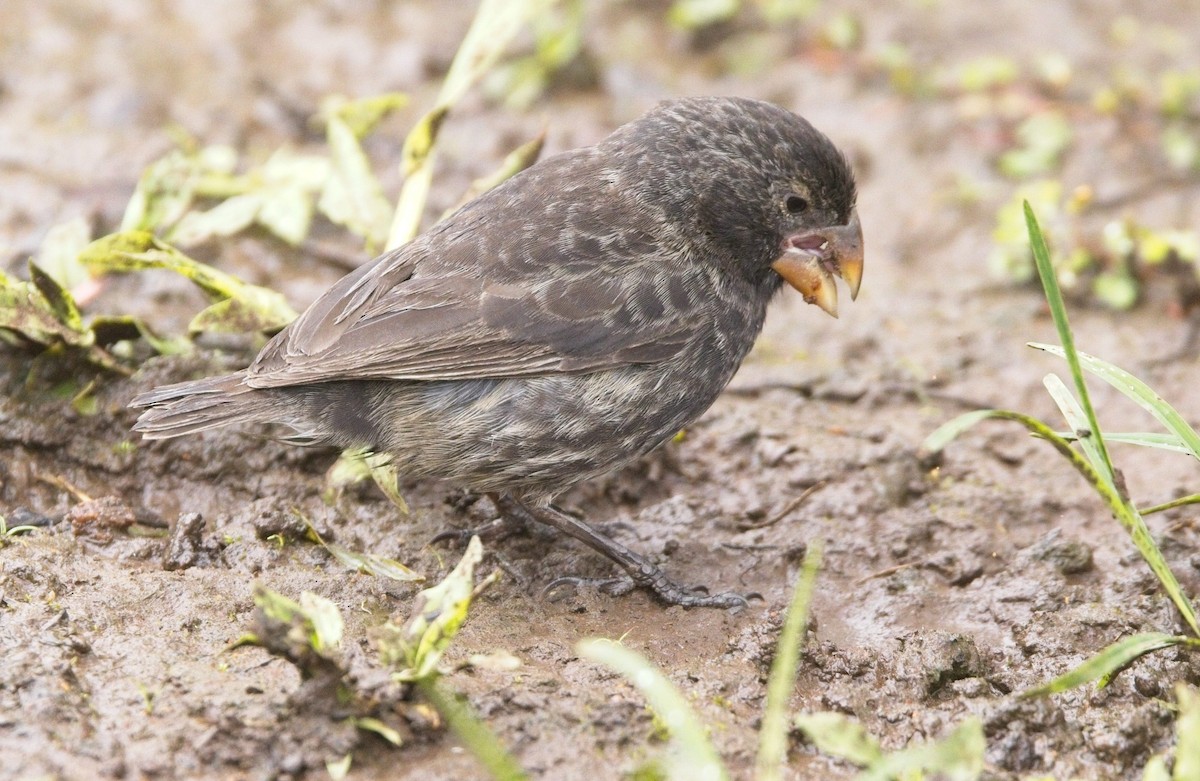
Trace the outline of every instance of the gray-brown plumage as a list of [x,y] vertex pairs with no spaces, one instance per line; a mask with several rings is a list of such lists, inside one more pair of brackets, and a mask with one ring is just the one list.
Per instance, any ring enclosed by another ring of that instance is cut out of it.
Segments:
[[136,397],[133,406],[149,407],[134,427],[148,438],[164,438],[243,421],[284,423],[301,441],[370,448],[388,454],[401,473],[494,494],[506,513],[530,516],[562,529],[617,561],[636,585],[649,588],[666,601],[691,606],[731,606],[745,602],[735,593],[710,596],[679,588],[641,557],[552,507],[550,499],[577,482],[615,470],[664,442],[706,410],[734,374],[762,327],[768,302],[786,279],[810,301],[834,313],[837,293],[831,274],[842,275],[856,294],[861,277],[862,248],[852,172],[841,153],[806,121],[772,104],[736,98],[696,98],[667,102],[593,146],[551,157],[477,198],[418,238],[343,278],[267,345],[247,370],[233,375],[162,387]]

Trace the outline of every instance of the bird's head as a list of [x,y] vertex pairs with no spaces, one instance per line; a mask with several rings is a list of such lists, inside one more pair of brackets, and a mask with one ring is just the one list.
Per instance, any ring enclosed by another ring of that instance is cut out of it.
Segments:
[[854,176],[846,158],[827,137],[802,118],[773,104],[741,98],[689,98],[666,102],[613,136],[625,147],[623,153],[648,203],[664,204],[665,218],[690,233],[688,239],[703,246],[703,252],[755,284],[776,290],[786,281],[810,302],[837,317],[837,276],[846,282],[852,299],[858,295],[863,269],[863,237],[857,213]]

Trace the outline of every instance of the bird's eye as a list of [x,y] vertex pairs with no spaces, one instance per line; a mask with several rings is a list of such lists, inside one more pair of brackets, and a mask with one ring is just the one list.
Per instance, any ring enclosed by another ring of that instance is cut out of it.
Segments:
[[793,215],[803,213],[809,208],[809,204],[807,200],[801,196],[795,194],[787,195],[785,202],[785,206],[788,212]]

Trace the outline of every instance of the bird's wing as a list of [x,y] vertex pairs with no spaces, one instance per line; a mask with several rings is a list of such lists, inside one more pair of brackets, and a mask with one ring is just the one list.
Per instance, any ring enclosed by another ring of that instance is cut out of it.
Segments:
[[[510,274],[513,264],[423,262],[420,249],[409,245],[344,278],[267,345],[248,371],[246,382],[253,387],[279,387],[343,379],[447,380],[528,376],[561,372],[585,372],[665,360],[680,351],[701,327],[696,308],[703,305],[680,280],[665,272],[664,263],[647,263],[639,248],[610,248],[619,255],[603,264],[535,264],[540,270],[525,274]],[[484,275],[489,268],[502,270],[490,279]]]

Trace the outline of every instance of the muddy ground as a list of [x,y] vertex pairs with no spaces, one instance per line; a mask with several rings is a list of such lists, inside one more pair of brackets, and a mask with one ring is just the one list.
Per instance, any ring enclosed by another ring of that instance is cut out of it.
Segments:
[[[608,574],[599,557],[550,533],[508,538],[494,547],[513,574],[481,597],[449,657],[506,651],[521,661],[518,670],[472,669],[448,676],[536,779],[618,779],[659,751],[654,722],[635,690],[572,652],[581,637],[617,637],[654,660],[691,698],[736,777],[748,777],[773,647],[804,545],[819,538],[826,550],[793,708],[853,713],[890,748],[941,734],[972,713],[986,725],[988,777],[1137,778],[1147,758],[1171,745],[1170,689],[1176,681],[1200,682],[1200,656],[1167,651],[1135,664],[1109,687],[1032,701],[1013,697],[1130,632],[1180,629],[1178,619],[1124,534],[1074,472],[1044,446],[998,423],[955,442],[939,470],[917,460],[918,443],[939,423],[973,407],[1004,406],[1055,419],[1040,378],[1063,367],[1023,343],[1055,339],[1038,292],[988,276],[993,213],[1015,186],[992,166],[1013,125],[946,94],[906,95],[870,62],[890,42],[902,43],[926,72],[996,52],[1030,69],[1037,56],[1058,51],[1075,65],[1075,142],[1060,176],[1068,186],[1087,182],[1158,228],[1200,225],[1195,185],[1153,188],[1162,161],[1144,123],[1097,116],[1086,97],[1118,65],[1147,72],[1196,65],[1198,20],[1188,3],[1056,3],[901,3],[886,8],[867,2],[821,3],[811,23],[767,30],[751,20],[697,38],[664,27],[664,5],[598,4],[587,13],[588,67],[524,111],[473,95],[448,124],[430,213],[452,204],[467,183],[544,124],[551,152],[594,141],[665,96],[725,92],[771,99],[801,112],[848,149],[860,172],[860,209],[869,247],[863,295],[835,321],[792,296],[777,302],[759,344],[725,395],[691,430],[635,468],[573,491],[564,501],[690,583],[762,593],[764,601],[738,613],[665,608],[640,592],[617,598],[584,591],[548,601],[541,589],[562,573]],[[418,587],[349,573],[301,534],[300,516],[346,547],[388,555],[438,579],[458,555],[425,545],[439,531],[486,520],[487,502],[464,508],[445,487],[407,486],[411,515],[403,518],[373,487],[351,491],[330,507],[319,496],[333,454],[267,442],[252,431],[220,431],[179,441],[137,443],[125,405],[137,390],[246,363],[248,345],[211,343],[193,359],[156,359],[131,379],[98,375],[98,410],[85,416],[49,391],[57,369],[7,347],[0,355],[0,510],[10,522],[50,524],[0,549],[0,754],[4,778],[326,778],[325,761],[353,753],[352,779],[480,779],[484,774],[453,736],[401,707],[402,748],[344,726],[338,710],[303,687],[296,668],[258,648],[227,649],[250,625],[256,583],[293,596],[310,589],[342,608],[356,665],[371,657],[367,636],[387,615],[406,616]],[[141,168],[172,146],[166,129],[178,125],[203,143],[231,143],[257,160],[281,144],[318,148],[322,139],[306,120],[325,95],[409,91],[414,102],[368,144],[389,188],[404,131],[429,103],[470,16],[469,4],[5,1],[0,13],[0,260],[16,273],[51,225],[84,214],[100,233],[114,230]],[[1195,356],[1156,364],[1185,340],[1185,323],[1168,315],[1174,290],[1159,279],[1134,312],[1073,308],[1080,347],[1138,372],[1194,422],[1200,415]],[[205,247],[195,254],[305,305],[345,271],[336,260],[355,248],[339,230],[318,226],[319,239],[345,250],[323,255],[254,236]],[[137,312],[165,331],[180,332],[202,301],[184,282],[164,273],[113,280],[88,311]],[[1196,491],[1196,467],[1182,456],[1121,448],[1116,457],[1141,504]],[[1187,591],[1200,589],[1195,511],[1153,515],[1149,523]],[[854,770],[795,740],[790,778],[850,778]],[[842,10],[861,20],[863,41],[856,54],[821,47],[818,30]],[[1095,389],[1102,420],[1113,430],[1146,429],[1151,422],[1105,387]],[[186,562],[171,556],[161,530],[191,512],[204,517]],[[1117,13],[1136,19],[1135,35],[1113,42]],[[1018,111],[1041,100],[1033,88],[1018,92]]]

